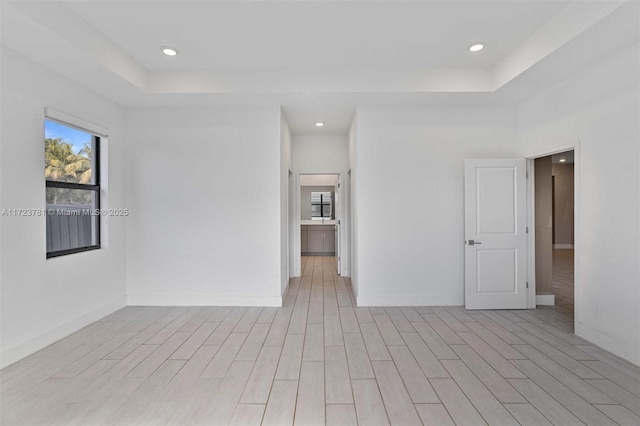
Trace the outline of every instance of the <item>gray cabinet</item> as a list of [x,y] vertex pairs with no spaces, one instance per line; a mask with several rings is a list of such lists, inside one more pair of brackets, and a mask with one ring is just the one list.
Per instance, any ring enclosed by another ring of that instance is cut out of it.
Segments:
[[312,229],[315,227],[313,226],[310,227],[313,228],[308,230],[308,252],[313,253],[324,253],[324,233],[327,231]]
[[335,255],[335,226],[331,225],[303,225],[301,228],[301,253],[311,255]]
[[304,225],[302,228],[301,226],[301,253],[304,253],[308,252],[308,231]]
[[323,246],[323,252],[326,253],[331,253],[335,254],[335,228],[332,227],[332,229],[324,231]]

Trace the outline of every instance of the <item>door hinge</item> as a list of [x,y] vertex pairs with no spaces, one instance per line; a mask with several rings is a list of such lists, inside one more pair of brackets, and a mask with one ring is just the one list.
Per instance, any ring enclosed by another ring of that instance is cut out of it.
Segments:
[[526,175],[526,179],[530,178],[529,177],[529,174],[527,170]]
[[529,229],[527,226],[526,228],[526,232],[528,235],[529,231]]
[[339,184],[338,182],[337,187],[340,188],[340,183]]
[[527,290],[529,288],[529,284],[527,280],[526,285]]

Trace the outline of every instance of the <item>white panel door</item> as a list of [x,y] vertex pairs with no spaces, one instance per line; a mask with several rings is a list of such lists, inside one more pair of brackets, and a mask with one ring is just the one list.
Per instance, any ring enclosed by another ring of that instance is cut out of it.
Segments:
[[495,160],[465,160],[465,308],[470,309],[525,309],[527,305],[526,274],[526,163],[524,159],[499,159]]

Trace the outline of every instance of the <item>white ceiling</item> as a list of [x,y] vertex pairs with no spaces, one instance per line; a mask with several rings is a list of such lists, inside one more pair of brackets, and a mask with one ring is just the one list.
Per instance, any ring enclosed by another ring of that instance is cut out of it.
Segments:
[[[467,2],[342,2],[328,1],[274,2],[219,1],[111,2],[70,1],[64,3],[93,26],[98,29],[149,71],[176,70],[313,70],[329,68],[420,69],[431,67],[485,67],[494,65],[566,5],[567,1]],[[161,44],[177,46],[182,54],[173,60],[158,53]],[[480,54],[472,54],[466,48],[479,38],[488,43],[488,50]]]
[[[187,105],[281,105],[295,134],[311,133],[326,134],[347,133],[356,105],[494,104],[519,102],[638,40],[638,1],[401,1],[153,1],[2,1],[2,44],[128,107]],[[160,45],[175,45],[181,53],[172,59],[160,53]],[[485,51],[470,53],[467,46],[479,40],[487,43]],[[313,127],[316,120],[328,123],[321,129]]]

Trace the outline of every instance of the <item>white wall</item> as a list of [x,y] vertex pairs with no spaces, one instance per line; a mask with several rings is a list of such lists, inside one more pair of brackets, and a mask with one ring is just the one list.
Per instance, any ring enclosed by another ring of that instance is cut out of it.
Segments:
[[292,143],[292,161],[294,169],[300,172],[315,173],[330,172],[332,173],[345,171],[348,166],[348,140],[347,136],[331,135],[324,136],[320,135],[294,135]]
[[304,174],[300,176],[300,186],[330,186],[335,187],[338,182],[338,176],[334,174],[323,174],[319,175],[313,174]]
[[177,108],[133,109],[128,112],[128,174],[130,181],[128,188],[128,204],[132,213],[128,219],[127,246],[127,270],[128,300],[130,304],[163,305],[280,305],[283,280],[282,231],[283,154],[282,127],[280,109],[276,107],[221,107],[217,108]]
[[357,252],[357,288],[359,305],[462,305],[464,301],[463,259],[464,249],[463,192],[464,160],[472,158],[508,158],[515,155],[514,115],[511,109],[492,107],[372,108],[358,108],[355,139],[355,155],[357,162],[354,176],[355,212],[355,245]]
[[[0,266],[1,287],[0,346],[1,356],[0,367],[13,362],[124,306],[126,289],[125,280],[125,217],[104,218],[102,224],[102,249],[46,260],[45,216],[21,217],[2,216],[0,220],[2,224]],[[1,103],[2,115],[0,171],[0,198],[3,209],[21,208],[40,209],[45,208],[44,153],[44,108],[51,107],[82,119],[109,128],[108,146],[103,146],[103,152],[108,159],[107,164],[103,164],[103,184],[102,207],[126,208],[124,192],[127,184],[124,175],[124,160],[126,153],[124,138],[124,111],[114,103],[65,79],[3,46],[1,50],[2,94]]]
[[517,113],[518,142],[521,155],[532,156],[580,141],[576,153],[577,187],[576,208],[578,218],[575,231],[576,257],[575,271],[576,309],[576,333],[596,344],[635,363],[640,365],[640,278],[639,261],[640,173],[639,88],[638,79],[639,47],[635,45],[624,51],[616,53],[605,61],[583,72],[564,83],[541,94],[519,106]]

